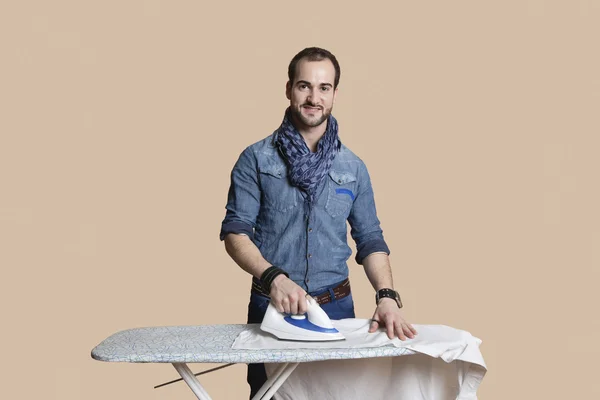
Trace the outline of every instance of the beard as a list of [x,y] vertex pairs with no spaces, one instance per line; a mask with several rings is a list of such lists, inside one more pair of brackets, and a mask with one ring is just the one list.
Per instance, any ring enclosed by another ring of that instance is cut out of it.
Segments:
[[307,116],[302,113],[302,108],[305,106],[313,106],[310,104],[306,103],[298,107],[292,107],[291,111],[294,118],[297,122],[307,127],[316,127],[320,125],[327,120],[332,111],[332,107],[328,109],[321,107],[322,115],[319,117],[316,116],[314,117]]

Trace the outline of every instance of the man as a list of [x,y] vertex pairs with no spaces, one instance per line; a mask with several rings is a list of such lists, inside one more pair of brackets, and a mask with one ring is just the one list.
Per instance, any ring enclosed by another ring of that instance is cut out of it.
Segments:
[[[371,333],[384,326],[389,337],[413,338],[417,331],[403,318],[399,295],[394,291],[388,250],[376,212],[373,191],[366,165],[339,140],[337,120],[331,114],[338,90],[340,68],[335,56],[326,50],[314,47],[304,49],[293,58],[289,65],[286,95],[290,102],[280,126],[272,135],[246,148],[241,154],[232,171],[225,218],[222,224],[220,236],[228,253],[241,268],[253,276],[247,323],[260,323],[270,300],[281,313],[301,314],[306,311],[305,295],[314,297],[331,319],[354,318],[354,306],[348,278],[347,261],[351,254],[347,241],[347,220],[351,228],[351,235],[357,246],[356,262],[363,265],[367,276],[376,291],[377,304],[370,328]],[[263,364],[251,364],[247,370],[252,398],[266,379]]]

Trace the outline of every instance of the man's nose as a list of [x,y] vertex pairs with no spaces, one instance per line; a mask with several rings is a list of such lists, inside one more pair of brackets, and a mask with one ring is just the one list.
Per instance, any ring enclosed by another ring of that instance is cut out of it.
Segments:
[[318,97],[319,93],[318,92],[318,88],[314,88],[312,89],[311,89],[308,95],[307,99],[310,103],[315,104],[318,102]]

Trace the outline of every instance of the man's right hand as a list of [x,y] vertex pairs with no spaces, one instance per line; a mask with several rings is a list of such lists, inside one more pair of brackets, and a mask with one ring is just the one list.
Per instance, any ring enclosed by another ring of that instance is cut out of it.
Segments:
[[308,306],[306,298],[307,294],[305,290],[284,275],[282,274],[275,278],[271,284],[271,288],[270,295],[272,303],[279,312],[284,312],[290,314],[304,314],[307,310],[307,306]]

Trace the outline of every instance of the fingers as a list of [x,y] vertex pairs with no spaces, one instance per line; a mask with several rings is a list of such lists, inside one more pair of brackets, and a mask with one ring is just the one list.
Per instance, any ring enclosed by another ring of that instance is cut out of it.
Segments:
[[402,321],[395,321],[394,326],[395,332],[399,339],[403,341],[406,340],[406,337],[404,332],[403,325]]
[[278,311],[283,313],[296,315],[297,314],[303,314],[307,312],[308,304],[305,295],[302,293],[298,293],[294,292],[287,295],[285,295],[279,298],[273,298],[273,302],[275,306]]
[[300,297],[298,301],[298,312],[299,314],[303,314],[307,312],[308,310],[308,299],[312,297],[305,292],[304,291],[304,296]]
[[289,279],[284,277],[286,279],[280,279],[273,284],[271,290],[271,298],[277,310],[287,314],[302,314],[306,313],[308,306],[306,298],[307,293],[298,285]]
[[380,325],[381,324],[379,320],[376,319],[376,315],[374,315],[370,324],[369,333],[372,333],[376,331]]
[[393,339],[395,336],[394,332],[395,326],[393,318],[393,316],[389,314],[387,314],[384,319],[385,320],[385,324],[387,335],[389,339]]
[[285,297],[280,300],[281,310],[280,312],[283,312],[289,314],[290,312],[289,298]]
[[302,296],[301,300],[295,295],[293,294],[286,297],[283,297],[280,302],[281,306],[281,310],[277,307],[279,312],[283,312],[287,314],[297,315],[298,314],[305,314],[307,306],[305,298]]
[[384,328],[387,335],[390,340],[396,337],[403,341],[409,339],[413,339],[417,333],[416,329],[412,325],[400,318],[396,318],[394,314],[385,314],[381,316],[376,313],[372,318],[368,332],[371,333],[375,332],[379,327]]
[[414,334],[412,335],[417,335],[418,333],[415,328],[411,325],[409,323],[409,330]]
[[307,294],[299,288],[300,290],[293,293],[288,296],[290,304],[290,314],[303,314],[307,312],[308,307],[308,303],[306,298]]
[[384,327],[387,335],[389,339],[393,339],[395,336],[395,334],[398,330],[397,324],[394,320],[394,315],[391,313],[385,313],[382,315],[376,312],[372,319],[369,331],[371,333],[376,331],[378,327]]
[[301,315],[307,312],[308,305],[307,303],[306,294],[303,290],[299,290],[301,291],[296,292],[294,298],[295,308],[292,310],[292,314],[293,313]]
[[403,325],[404,329],[404,333],[405,333],[407,337],[411,338],[411,339],[415,337],[415,335],[412,331],[408,324],[405,324]]
[[289,299],[290,309],[289,313],[292,314],[298,314],[298,300],[295,295],[291,295],[287,298]]

